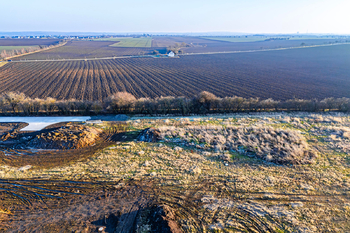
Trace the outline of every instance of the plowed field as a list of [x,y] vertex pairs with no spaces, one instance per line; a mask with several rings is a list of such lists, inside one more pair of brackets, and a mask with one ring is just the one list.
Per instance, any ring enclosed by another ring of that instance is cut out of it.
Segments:
[[138,97],[181,96],[192,96],[202,91],[209,91],[221,97],[232,96],[271,98],[278,100],[283,100],[296,97],[304,99],[334,97],[350,97],[350,81],[349,76],[350,44],[324,47],[262,52],[233,54],[182,56],[178,59],[131,58],[106,60],[35,62],[9,63],[0,68],[0,92],[15,91],[20,91],[31,97],[53,97],[59,99],[101,100],[118,91],[127,91]]

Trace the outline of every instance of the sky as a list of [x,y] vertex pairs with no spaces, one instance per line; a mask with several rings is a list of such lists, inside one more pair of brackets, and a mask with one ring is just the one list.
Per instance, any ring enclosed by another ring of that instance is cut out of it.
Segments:
[[319,33],[350,34],[350,12],[350,0],[179,0],[173,1],[165,0],[56,0],[1,0],[1,14],[2,22],[0,28],[0,32],[37,31],[66,32],[104,32],[119,33],[142,32],[156,33],[167,32],[186,33],[209,32],[271,33]]

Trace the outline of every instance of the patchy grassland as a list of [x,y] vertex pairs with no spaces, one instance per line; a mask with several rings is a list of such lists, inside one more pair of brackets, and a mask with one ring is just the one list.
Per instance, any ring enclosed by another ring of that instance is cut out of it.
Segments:
[[[116,143],[100,151],[89,159],[65,166],[45,169],[32,168],[24,171],[4,164],[0,166],[0,179],[26,179],[39,177],[48,180],[58,180],[126,182],[133,180],[153,180],[160,191],[157,195],[160,202],[177,209],[177,221],[184,232],[194,232],[198,231],[211,232],[259,232],[263,231],[276,232],[348,232],[350,228],[350,116],[341,114],[267,114],[239,115],[193,118],[156,118],[133,119],[129,121],[129,133],[124,134],[125,141]],[[274,163],[258,150],[263,142],[260,135],[267,139],[273,136],[279,140],[264,141],[271,152],[275,148],[284,147],[283,152],[272,156],[283,156],[298,149],[292,146],[293,141],[304,146],[299,149],[312,150],[317,156],[309,163],[286,163],[282,165]],[[149,126],[160,130],[159,141],[154,143],[134,141],[136,134]],[[228,129],[242,129],[247,128],[249,133],[235,134],[239,139],[232,141],[241,143],[243,147],[225,146],[230,135],[222,137]],[[247,147],[245,143],[250,140],[256,144],[257,149]],[[285,131],[297,139],[291,141],[285,137]],[[102,129],[109,127],[105,122],[95,126]]]
[[152,38],[150,37],[132,38],[133,37],[121,37],[117,38],[110,38],[100,39],[96,39],[96,41],[119,41],[116,43],[109,46],[116,47],[151,47],[152,45]]

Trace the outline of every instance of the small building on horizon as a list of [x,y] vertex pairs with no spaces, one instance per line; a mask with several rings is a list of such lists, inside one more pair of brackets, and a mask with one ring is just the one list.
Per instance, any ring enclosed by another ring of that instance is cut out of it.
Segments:
[[175,53],[172,51],[170,51],[168,55],[168,57],[175,57]]

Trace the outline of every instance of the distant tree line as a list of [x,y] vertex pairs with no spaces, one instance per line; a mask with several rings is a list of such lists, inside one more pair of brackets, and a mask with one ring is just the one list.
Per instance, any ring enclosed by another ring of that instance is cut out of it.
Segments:
[[220,98],[209,92],[204,91],[191,98],[181,97],[175,97],[143,98],[136,99],[132,94],[125,92],[119,92],[107,98],[103,102],[97,101],[85,101],[72,99],[68,100],[58,100],[49,97],[44,99],[37,98],[33,99],[26,96],[22,93],[11,92],[0,94],[0,115],[22,115],[26,116],[49,115],[86,115],[109,114],[145,114],[149,115],[168,114],[188,115],[193,114],[226,113],[249,112],[295,111],[316,112],[333,111],[346,112],[350,112],[350,98],[328,98],[321,100],[313,99],[309,100],[297,99],[292,99],[284,101],[276,101],[272,99],[244,98],[235,96],[231,97]]

